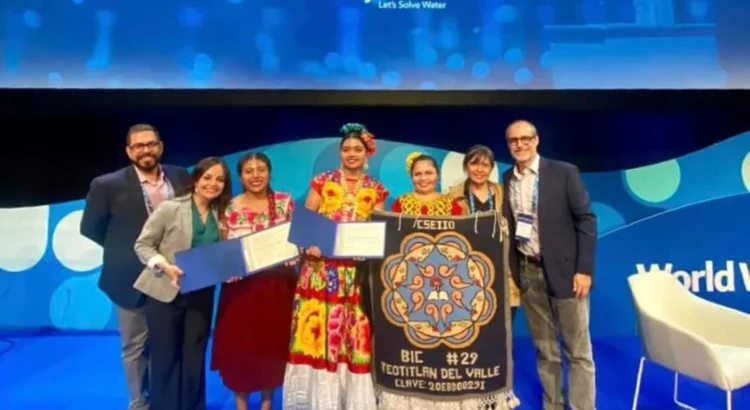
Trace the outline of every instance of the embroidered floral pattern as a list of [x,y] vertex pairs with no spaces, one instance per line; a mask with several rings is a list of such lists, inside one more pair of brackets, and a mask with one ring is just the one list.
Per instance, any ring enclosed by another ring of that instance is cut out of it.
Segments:
[[426,201],[419,199],[413,194],[407,194],[398,198],[391,207],[394,212],[415,216],[419,215],[434,216],[461,215],[463,211],[458,203],[454,199],[447,195],[438,197],[437,199]]
[[331,214],[340,210],[344,202],[345,193],[343,188],[339,184],[329,181],[324,183],[321,192],[322,201],[320,211],[323,214]]
[[[351,372],[364,375],[370,371],[372,349],[370,323],[360,306],[361,302],[360,288],[356,280],[356,269],[353,261],[329,260],[307,260],[301,266],[296,298],[292,334],[290,360],[292,364],[309,365],[316,369],[336,372],[340,363],[346,364]],[[322,174],[314,178],[312,187],[322,198],[319,212],[334,221],[359,221],[368,219],[376,204],[381,203],[387,198],[388,192],[381,184],[368,176],[364,176],[354,185],[346,186],[340,170]],[[322,348],[317,344],[323,339]]]
[[[229,237],[233,238],[264,230],[274,225],[288,221],[294,209],[294,202],[289,194],[280,192],[275,192],[269,203],[274,205],[274,212],[257,212],[240,206],[237,198],[233,199],[228,206],[225,212],[226,221]],[[272,222],[270,213],[274,215],[274,219]]]

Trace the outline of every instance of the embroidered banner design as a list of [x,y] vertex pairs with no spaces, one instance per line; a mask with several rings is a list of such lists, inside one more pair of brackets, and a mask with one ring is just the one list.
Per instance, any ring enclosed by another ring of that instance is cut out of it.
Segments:
[[500,228],[492,212],[464,217],[411,217],[390,213],[373,213],[373,221],[387,220],[386,259],[371,264],[372,311],[373,327],[375,334],[373,371],[378,388],[394,393],[437,400],[451,400],[491,395],[511,388],[507,375],[512,373],[509,308],[505,307],[506,289]]

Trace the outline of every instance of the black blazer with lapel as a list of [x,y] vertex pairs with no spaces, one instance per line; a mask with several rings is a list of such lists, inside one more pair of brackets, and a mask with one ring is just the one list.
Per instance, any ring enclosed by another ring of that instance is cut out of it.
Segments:
[[[591,208],[591,202],[578,169],[572,164],[540,158],[539,175],[538,222],[541,256],[551,296],[558,298],[573,298],[573,276],[577,273],[594,274],[597,239],[597,219]],[[511,209],[510,183],[513,175],[513,167],[503,174],[505,194],[503,213],[509,223],[512,251],[518,248],[515,233],[516,222]],[[510,265],[514,278],[520,283],[518,252],[510,251]]]
[[[135,281],[144,268],[134,252],[134,244],[140,233],[148,215],[139,178],[132,165],[117,171],[97,177],[91,182],[80,227],[81,234],[103,247],[103,265],[98,287],[118,306],[129,309],[140,307],[145,303],[145,296],[133,288]],[[186,169],[169,165],[162,165],[162,170],[176,192],[189,185],[190,177]]]

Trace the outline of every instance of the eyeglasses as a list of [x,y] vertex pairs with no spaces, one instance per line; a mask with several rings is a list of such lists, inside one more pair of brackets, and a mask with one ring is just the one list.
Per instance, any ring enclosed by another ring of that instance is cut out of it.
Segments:
[[529,144],[535,137],[536,136],[522,136],[520,137],[511,137],[507,138],[508,145],[522,144],[525,145]]
[[137,152],[142,151],[147,148],[150,149],[155,149],[159,147],[161,142],[157,141],[149,141],[151,142],[143,143],[138,143],[130,145],[129,148]]

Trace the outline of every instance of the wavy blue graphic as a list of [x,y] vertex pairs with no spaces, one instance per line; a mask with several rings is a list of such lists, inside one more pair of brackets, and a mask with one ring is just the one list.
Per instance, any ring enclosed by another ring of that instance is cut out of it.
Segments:
[[7,0],[0,7],[4,20],[0,38],[1,49],[0,88],[164,88],[389,90],[604,89],[710,89],[750,87],[746,54],[748,40],[742,17],[743,1],[693,0],[557,0],[535,1],[473,0],[217,0],[203,3],[178,0],[104,2],[81,0],[39,2]]
[[750,260],[745,232],[750,232],[750,218],[746,217],[750,202],[750,191],[706,200],[700,202],[671,209],[631,223],[602,236],[597,263],[598,284],[592,300],[592,328],[599,330],[599,335],[620,335],[632,332],[635,321],[635,313],[627,286],[627,277],[633,273],[644,274],[666,271],[676,276],[688,288],[705,299],[750,313]]
[[[750,186],[750,131],[703,150],[662,163],[629,170],[583,175],[599,220],[600,241],[592,317],[592,331],[599,336],[632,335],[634,328],[630,295],[626,283],[627,276],[638,271],[637,265],[664,267],[671,262],[673,271],[705,271],[707,261],[712,261],[714,272],[728,269],[730,260],[734,284],[734,291],[709,290],[703,285],[694,289],[702,296],[750,312],[750,301],[743,274],[747,255],[745,233],[750,231],[747,215]],[[38,328],[51,326],[64,329],[115,329],[115,317],[111,305],[95,285],[101,262],[101,249],[77,233],[84,200],[31,208],[0,209],[0,327]],[[338,137],[304,140],[260,147],[274,162],[273,189],[292,193],[298,201],[303,201],[313,174],[339,167]],[[411,190],[411,184],[405,169],[405,157],[416,150],[434,155],[440,165],[443,189],[464,179],[460,153],[388,141],[380,141],[378,155],[369,162],[369,173],[385,183],[394,198]],[[245,151],[224,157],[233,171]],[[523,321],[518,321],[518,332],[523,335],[526,331]],[[500,173],[510,164],[497,163]],[[235,181],[234,192],[240,191],[239,182]]]

